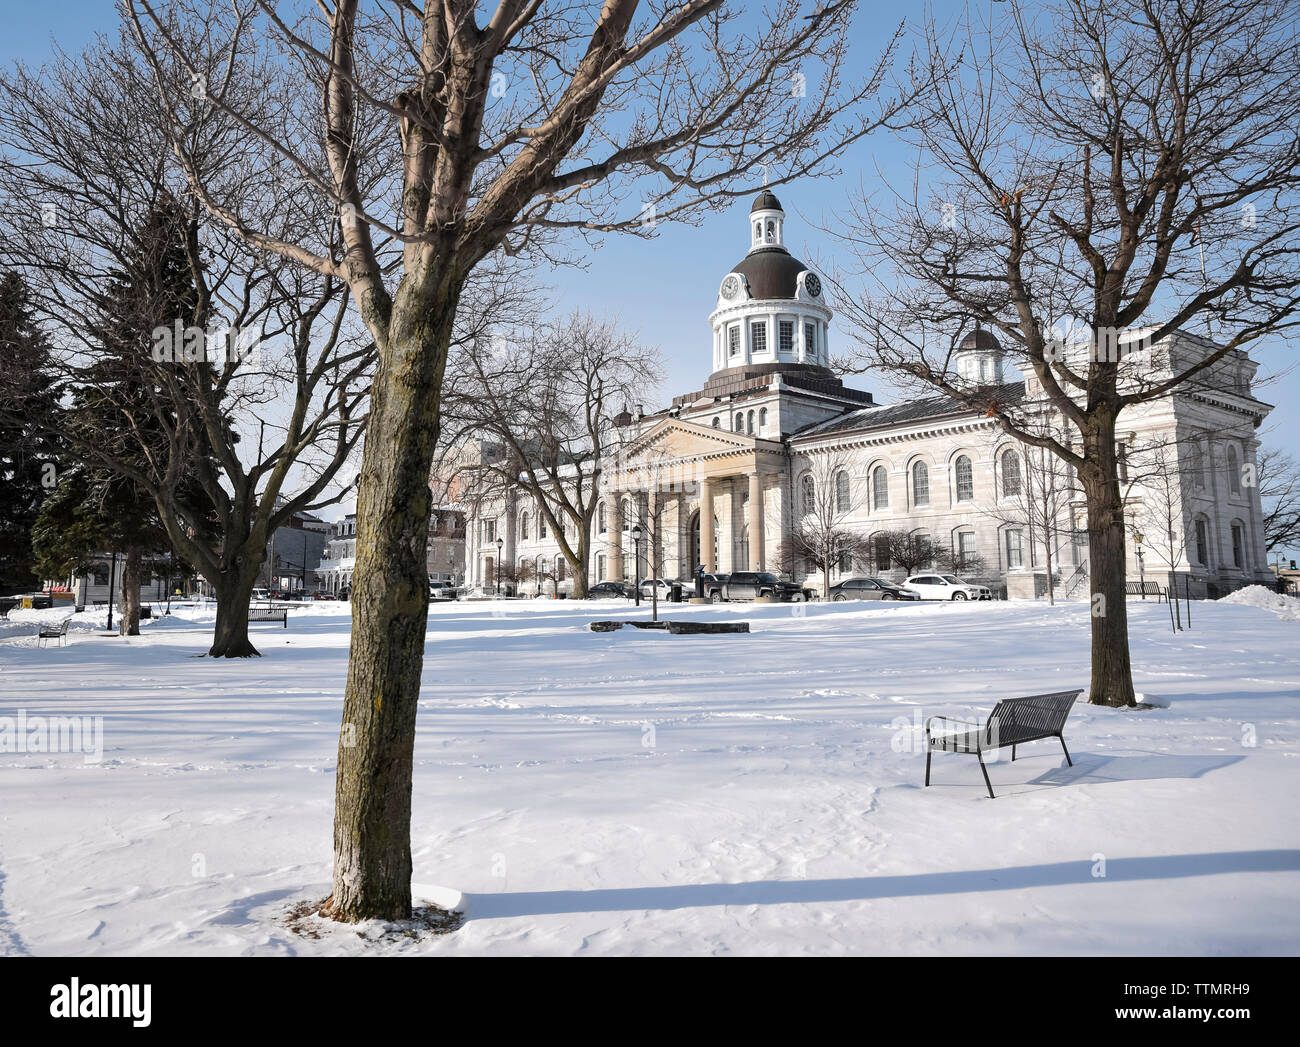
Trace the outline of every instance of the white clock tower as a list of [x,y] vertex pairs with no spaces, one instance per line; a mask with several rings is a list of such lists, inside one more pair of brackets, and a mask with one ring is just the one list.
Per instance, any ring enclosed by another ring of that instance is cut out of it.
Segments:
[[832,316],[820,278],[787,250],[784,244],[785,213],[777,197],[766,188],[754,199],[748,222],[749,250],[745,258],[728,273],[720,285],[716,308],[709,318],[713,329],[713,376],[735,369],[767,371],[821,369],[829,368],[828,332]]

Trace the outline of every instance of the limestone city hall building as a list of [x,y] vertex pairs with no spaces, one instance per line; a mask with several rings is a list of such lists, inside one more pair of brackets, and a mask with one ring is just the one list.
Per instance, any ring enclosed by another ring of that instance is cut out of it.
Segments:
[[[870,557],[841,556],[830,582],[858,573],[898,580],[903,574],[875,536],[888,532],[924,533],[934,543],[981,564],[972,576],[1018,596],[1040,596],[1046,587],[1044,541],[1051,541],[1058,594],[1086,593],[1088,547],[1082,491],[1071,491],[1062,511],[1070,518],[1048,538],[1034,535],[1027,516],[1016,511],[1026,496],[1027,449],[983,414],[942,394],[886,406],[844,383],[830,370],[829,333],[832,317],[821,279],[785,248],[785,214],[775,194],[765,189],[754,200],[747,225],[749,251],[720,281],[712,314],[712,369],[701,388],[678,395],[663,410],[626,412],[619,419],[617,446],[600,465],[601,496],[593,523],[589,580],[691,579],[699,562],[709,571],[768,570],[814,585],[822,573],[789,557],[790,538],[814,503],[816,483],[833,484],[837,528],[858,533]],[[1125,491],[1130,577],[1138,578],[1136,533],[1146,530],[1145,574],[1163,582],[1173,573],[1189,582],[1193,595],[1216,595],[1254,582],[1269,584],[1258,487],[1249,481],[1259,445],[1254,433],[1271,408],[1250,392],[1257,363],[1235,350],[1198,381],[1121,415],[1121,481],[1127,452],[1159,444],[1168,447],[1159,492],[1139,478]],[[489,590],[498,582],[497,559],[508,566],[503,591],[570,591],[572,574],[530,493],[520,486],[466,507],[466,582]],[[978,330],[964,338],[955,355],[958,374],[1033,412],[1042,394],[1013,368],[993,334]],[[1183,368],[1214,345],[1200,336],[1178,332],[1150,359]],[[659,536],[659,571],[649,563],[649,542],[643,539],[639,565],[631,531],[638,522],[653,522]],[[473,454],[496,453],[485,441]]]

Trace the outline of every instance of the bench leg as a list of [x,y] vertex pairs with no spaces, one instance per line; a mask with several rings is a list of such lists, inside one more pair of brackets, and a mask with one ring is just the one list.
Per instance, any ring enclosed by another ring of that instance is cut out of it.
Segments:
[[1062,735],[1058,735],[1058,739],[1061,743],[1067,759],[1067,764],[1072,767],[1072,761]]
[[986,767],[982,758],[982,754],[977,753],[977,758],[979,762],[990,797],[991,798],[995,798],[987,772]]
[[927,753],[925,777],[925,786],[928,787],[930,783],[930,774],[932,755],[932,750],[928,750]]

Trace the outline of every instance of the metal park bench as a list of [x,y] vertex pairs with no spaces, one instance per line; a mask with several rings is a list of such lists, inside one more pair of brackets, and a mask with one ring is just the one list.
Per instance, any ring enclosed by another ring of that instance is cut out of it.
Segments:
[[250,610],[248,620],[249,624],[263,622],[281,622],[287,630],[287,611],[273,608],[256,608]]
[[[930,770],[933,751],[940,751],[973,754],[977,756],[991,798],[995,798],[983,759],[983,753],[1010,746],[1014,763],[1018,744],[1054,737],[1060,741],[1069,765],[1073,763],[1063,738],[1063,727],[1071,709],[1083,689],[1072,690],[1005,699],[997,703],[987,721],[983,723],[957,720],[942,716],[932,716],[926,721],[925,730],[927,751],[925,785],[930,785]],[[937,720],[959,726],[935,732],[930,726]]]
[[1137,596],[1155,596],[1158,600],[1164,598],[1164,591],[1157,582],[1149,580],[1135,582],[1126,580],[1125,587],[1126,595]]
[[47,640],[58,639],[62,647],[66,641],[70,618],[66,618],[57,626],[42,626],[38,633],[38,647],[44,647]]

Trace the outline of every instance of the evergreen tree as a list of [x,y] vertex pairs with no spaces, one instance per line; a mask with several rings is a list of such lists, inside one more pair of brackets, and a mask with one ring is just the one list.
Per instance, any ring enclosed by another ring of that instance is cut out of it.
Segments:
[[[80,371],[72,390],[69,426],[81,440],[95,440],[107,458],[147,477],[155,469],[149,451],[165,444],[174,413],[168,410],[158,368],[174,365],[152,359],[153,332],[190,323],[197,295],[184,242],[188,224],[175,199],[164,198],[145,221],[126,267],[110,274],[90,326],[100,355]],[[44,516],[39,534],[42,564],[82,566],[93,552],[123,552],[125,560],[122,576],[122,615],[129,635],[138,635],[140,578],[145,555],[167,548],[166,531],[150,491],[121,471],[84,463],[71,473]]]
[[0,278],[0,588],[34,588],[39,582],[33,563],[31,532],[42,503],[57,478],[57,449],[49,424],[36,424],[38,419],[46,423],[60,410],[54,361],[48,341],[33,319],[27,286],[19,274],[9,273]]

